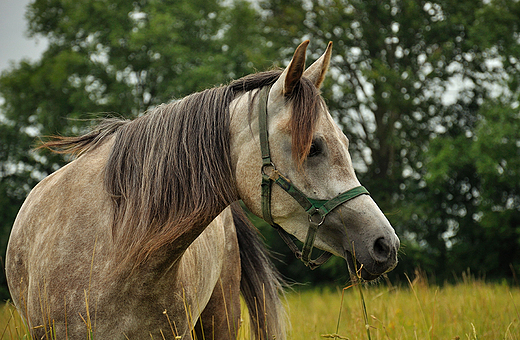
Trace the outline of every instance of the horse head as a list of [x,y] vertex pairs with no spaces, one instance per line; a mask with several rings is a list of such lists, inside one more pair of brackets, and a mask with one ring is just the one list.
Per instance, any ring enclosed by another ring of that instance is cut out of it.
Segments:
[[[305,41],[296,50],[290,63],[271,86],[257,93],[258,105],[252,106],[247,103],[251,96],[238,97],[231,114],[231,151],[239,195],[251,211],[305,243],[303,258],[308,257],[313,246],[343,258],[348,262],[350,271],[367,280],[372,280],[394,268],[397,263],[398,238],[386,217],[357,179],[348,149],[349,141],[334,121],[318,91],[324,79],[330,61],[332,44],[329,44],[324,54],[305,70],[306,49],[309,42]],[[252,107],[256,107],[249,120],[240,118],[240,112],[250,111]]]

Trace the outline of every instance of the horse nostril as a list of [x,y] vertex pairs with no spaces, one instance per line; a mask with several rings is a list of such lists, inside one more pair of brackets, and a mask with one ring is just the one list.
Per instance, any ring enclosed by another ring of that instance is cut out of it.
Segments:
[[373,251],[374,255],[374,259],[379,262],[385,262],[389,259],[391,252],[391,248],[388,242],[385,238],[381,237],[382,238],[379,238],[375,241]]

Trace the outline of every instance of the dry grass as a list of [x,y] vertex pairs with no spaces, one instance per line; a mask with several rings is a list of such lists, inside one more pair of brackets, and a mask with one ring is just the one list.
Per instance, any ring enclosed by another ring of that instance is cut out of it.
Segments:
[[[467,340],[486,339],[520,340],[520,288],[502,284],[492,284],[466,277],[464,281],[456,285],[448,285],[441,287],[430,285],[420,277],[400,287],[393,287],[385,285],[354,286],[347,289],[314,289],[288,292],[287,297],[287,306],[292,325],[288,338],[292,340],[327,339],[365,339],[372,340],[383,339],[387,340],[414,339],[463,339]],[[22,321],[11,305],[5,305],[0,310],[0,339],[29,339]],[[247,322],[244,322],[239,334],[239,339],[248,339],[249,332]],[[364,313],[363,301],[366,308],[366,321]]]
[[[479,281],[475,281],[442,287],[430,286],[421,281],[417,281],[407,287],[393,288],[382,286],[353,287],[345,290],[342,306],[341,301],[342,291],[328,289],[297,292],[288,295],[287,301],[292,322],[292,330],[288,338],[293,340],[326,338],[339,339],[366,339],[370,340],[383,339],[393,340],[408,339],[491,339],[520,340],[520,289],[498,284],[489,284]],[[368,319],[366,327],[360,291],[364,298]]]

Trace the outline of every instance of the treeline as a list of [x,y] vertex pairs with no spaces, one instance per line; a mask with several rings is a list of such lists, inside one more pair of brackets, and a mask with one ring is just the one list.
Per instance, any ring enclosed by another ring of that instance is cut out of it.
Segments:
[[[113,115],[135,117],[151,107],[259,70],[285,65],[296,46],[304,39],[311,39],[311,60],[323,52],[328,41],[334,41],[333,57],[323,93],[331,112],[350,140],[352,157],[359,176],[395,227],[402,241],[400,263],[392,278],[419,267],[443,282],[466,270],[493,279],[512,279],[520,273],[520,118],[519,111],[520,59],[520,2],[512,0],[448,0],[434,1],[412,0],[326,0],[310,1],[288,0],[260,0],[90,1],[36,0],[26,8],[29,34],[49,39],[49,46],[39,61],[19,63],[0,75],[0,96],[4,99],[0,109],[0,247],[3,254],[12,223],[27,193],[42,177],[56,170],[67,161],[60,156],[32,150],[40,136],[78,134],[89,128],[93,119]],[[271,247],[284,262],[278,267],[291,279],[315,283],[347,280],[346,264],[336,258],[317,271],[305,270],[269,228],[261,227]]]

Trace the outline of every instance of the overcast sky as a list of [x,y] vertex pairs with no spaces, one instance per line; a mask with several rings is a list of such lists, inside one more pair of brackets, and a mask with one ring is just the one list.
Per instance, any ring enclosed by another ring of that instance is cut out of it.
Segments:
[[4,70],[10,65],[10,61],[17,62],[24,58],[28,58],[31,60],[37,60],[46,48],[46,42],[41,38],[28,38],[26,33],[27,31],[27,23],[25,19],[25,12],[28,4],[32,0],[0,0],[0,72]]

